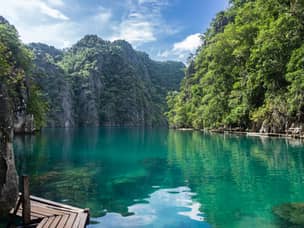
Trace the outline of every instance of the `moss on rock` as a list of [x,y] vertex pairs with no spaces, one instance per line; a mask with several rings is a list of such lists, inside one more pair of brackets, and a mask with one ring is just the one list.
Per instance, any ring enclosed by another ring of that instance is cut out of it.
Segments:
[[273,207],[273,213],[277,216],[284,222],[290,225],[289,227],[293,225],[293,227],[303,227],[304,225],[304,203],[285,203],[287,204],[283,204]]

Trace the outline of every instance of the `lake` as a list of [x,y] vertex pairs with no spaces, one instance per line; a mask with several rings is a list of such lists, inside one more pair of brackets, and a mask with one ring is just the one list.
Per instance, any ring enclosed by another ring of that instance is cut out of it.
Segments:
[[15,152],[16,164],[19,174],[29,174],[31,183],[31,194],[84,208],[91,208],[91,227],[222,227],[280,227],[279,222],[272,213],[272,207],[285,202],[304,202],[304,148],[300,141],[283,139],[220,135],[197,132],[186,132],[163,129],[94,128],[81,128],[77,129],[45,129],[41,134],[15,137]]

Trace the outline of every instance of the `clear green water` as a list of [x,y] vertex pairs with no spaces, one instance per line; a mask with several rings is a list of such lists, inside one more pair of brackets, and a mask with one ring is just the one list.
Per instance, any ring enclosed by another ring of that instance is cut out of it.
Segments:
[[155,129],[145,130],[141,129],[101,128],[102,129],[46,130],[35,136],[19,136],[15,138],[15,150],[18,173],[28,173],[31,178],[31,191],[35,195],[81,207],[89,207],[93,216],[91,227],[255,227],[281,227],[271,211],[273,206],[287,202],[304,202],[304,147],[300,142],[281,139],[274,139],[203,134],[198,132],[184,132]]

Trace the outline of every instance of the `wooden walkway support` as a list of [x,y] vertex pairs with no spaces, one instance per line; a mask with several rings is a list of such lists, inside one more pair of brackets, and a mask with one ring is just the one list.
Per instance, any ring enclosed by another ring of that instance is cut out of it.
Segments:
[[31,220],[31,207],[30,196],[29,181],[29,177],[27,176],[23,176],[23,185],[21,198],[22,202],[22,206],[23,208],[22,213],[23,223],[26,224],[30,224]]
[[28,177],[23,177],[23,185],[25,188],[19,196],[16,206],[11,212],[11,216],[16,216],[22,219],[23,223],[23,227],[51,228],[84,228],[89,222],[89,209],[82,209],[59,203],[51,201],[37,197],[29,195],[29,188],[26,188],[29,186]]

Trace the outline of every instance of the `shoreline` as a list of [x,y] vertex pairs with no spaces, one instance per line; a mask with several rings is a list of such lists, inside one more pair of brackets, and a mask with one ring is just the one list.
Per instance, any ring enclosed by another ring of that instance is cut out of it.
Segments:
[[217,129],[203,129],[185,128],[177,128],[173,130],[182,131],[196,131],[214,133],[223,134],[242,135],[253,137],[267,137],[280,138],[299,139],[304,139],[304,133],[303,135],[299,134],[281,133],[262,133],[258,132],[242,131],[229,130]]

